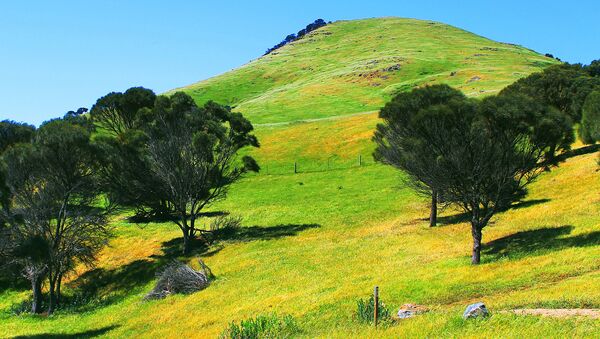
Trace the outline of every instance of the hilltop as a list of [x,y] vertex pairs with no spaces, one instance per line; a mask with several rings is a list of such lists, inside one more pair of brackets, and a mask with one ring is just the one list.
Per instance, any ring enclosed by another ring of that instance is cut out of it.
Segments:
[[310,33],[302,38],[238,68],[215,77],[178,89],[187,92],[200,104],[208,100],[213,100],[233,106],[248,116],[256,124],[285,122],[342,115],[377,110],[396,92],[409,90],[416,86],[438,83],[446,83],[458,88],[473,97],[492,94],[518,79],[558,62],[526,48],[511,44],[496,42],[463,30],[437,22],[397,18],[379,18],[335,22]]

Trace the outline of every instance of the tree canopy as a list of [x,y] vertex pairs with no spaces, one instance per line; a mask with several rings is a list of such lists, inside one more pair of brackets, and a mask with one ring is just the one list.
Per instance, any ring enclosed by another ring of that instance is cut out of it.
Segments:
[[600,91],[594,91],[588,95],[582,109],[582,120],[580,128],[580,135],[582,140],[586,143],[591,144],[600,141]]

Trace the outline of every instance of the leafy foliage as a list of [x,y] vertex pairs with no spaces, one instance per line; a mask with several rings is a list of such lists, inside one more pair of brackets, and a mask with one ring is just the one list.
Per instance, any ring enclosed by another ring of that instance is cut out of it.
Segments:
[[299,333],[300,329],[296,323],[295,319],[290,315],[286,315],[282,317],[273,314],[271,315],[261,315],[251,319],[243,320],[238,324],[234,322],[231,323],[228,328],[223,331],[220,337],[224,339],[247,339],[280,338],[289,338],[293,337]]
[[112,92],[98,99],[90,112],[91,119],[102,128],[114,135],[120,135],[127,131],[138,127],[140,109],[153,107],[156,96],[153,91],[142,87],[131,87],[123,93],[117,92]]
[[581,64],[562,64],[549,67],[542,72],[532,74],[515,82],[501,91],[500,94],[524,94],[536,100],[541,103],[553,106],[562,112],[570,116],[573,121],[578,122],[581,120],[582,107],[587,95],[595,89],[600,87],[600,77],[594,77],[589,74],[594,74],[595,64],[589,66],[589,72]]
[[[357,302],[356,318],[361,322],[370,324],[374,322],[374,317],[375,305],[374,296],[371,295],[369,299],[359,299]],[[385,322],[391,320],[391,313],[384,303],[379,299],[377,304],[378,316],[378,321]]]
[[600,140],[600,91],[595,91],[589,94],[583,106],[582,112],[582,121],[580,127],[580,134],[581,138],[585,143],[592,144]]

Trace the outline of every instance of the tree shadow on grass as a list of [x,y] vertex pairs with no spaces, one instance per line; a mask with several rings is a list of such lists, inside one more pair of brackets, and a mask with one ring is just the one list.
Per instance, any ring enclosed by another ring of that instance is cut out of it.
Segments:
[[[221,242],[246,242],[258,240],[271,240],[284,237],[296,236],[298,233],[308,229],[319,228],[320,224],[283,224],[269,227],[254,226],[220,229],[204,235],[205,239],[197,238],[192,240],[192,251],[185,257],[192,257],[199,256],[206,257],[214,255],[220,251],[223,247]],[[182,250],[183,238],[175,238],[162,243],[162,250],[163,254],[160,258],[174,259],[182,256]]]
[[574,247],[584,247],[600,245],[600,231],[596,231],[588,233],[567,237],[575,227],[569,225],[557,227],[550,227],[518,232],[486,243],[483,247],[483,254],[493,256],[497,259],[504,257],[516,258]]
[[287,224],[281,225],[267,227],[253,226],[218,230],[215,235],[217,240],[228,241],[247,242],[257,240],[270,240],[285,237],[294,236],[303,231],[309,229],[318,228],[322,227],[318,224]]
[[18,336],[12,337],[16,339],[33,338],[91,338],[97,337],[103,335],[112,330],[118,327],[117,325],[113,325],[91,330],[90,330],[73,334],[62,334],[46,333],[34,335],[28,335]]
[[[461,223],[470,222],[470,215],[464,212],[456,214],[447,216],[439,216],[437,220],[438,222],[438,226],[443,226]],[[550,199],[534,199],[532,200],[522,201],[514,203],[509,207],[499,211],[502,212],[513,209],[520,209],[529,207],[545,203],[550,201]],[[425,218],[422,220],[429,220],[429,218]]]
[[[179,220],[179,216],[174,218],[172,215],[135,215],[135,214],[125,219],[130,223],[139,224],[158,223],[171,222],[175,220]],[[209,211],[200,213],[198,217],[205,217],[210,218],[220,216],[224,216],[229,215],[229,212],[223,211]]]

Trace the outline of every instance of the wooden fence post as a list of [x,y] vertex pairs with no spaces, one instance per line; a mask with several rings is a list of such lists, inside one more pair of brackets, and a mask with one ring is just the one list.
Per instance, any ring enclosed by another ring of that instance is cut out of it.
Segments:
[[359,155],[359,167],[362,166],[362,155]]
[[294,172],[296,175],[297,171],[297,163],[295,160],[294,165]]
[[378,286],[375,286],[374,291],[374,323],[375,327],[377,327],[378,319],[378,309],[379,293]]

